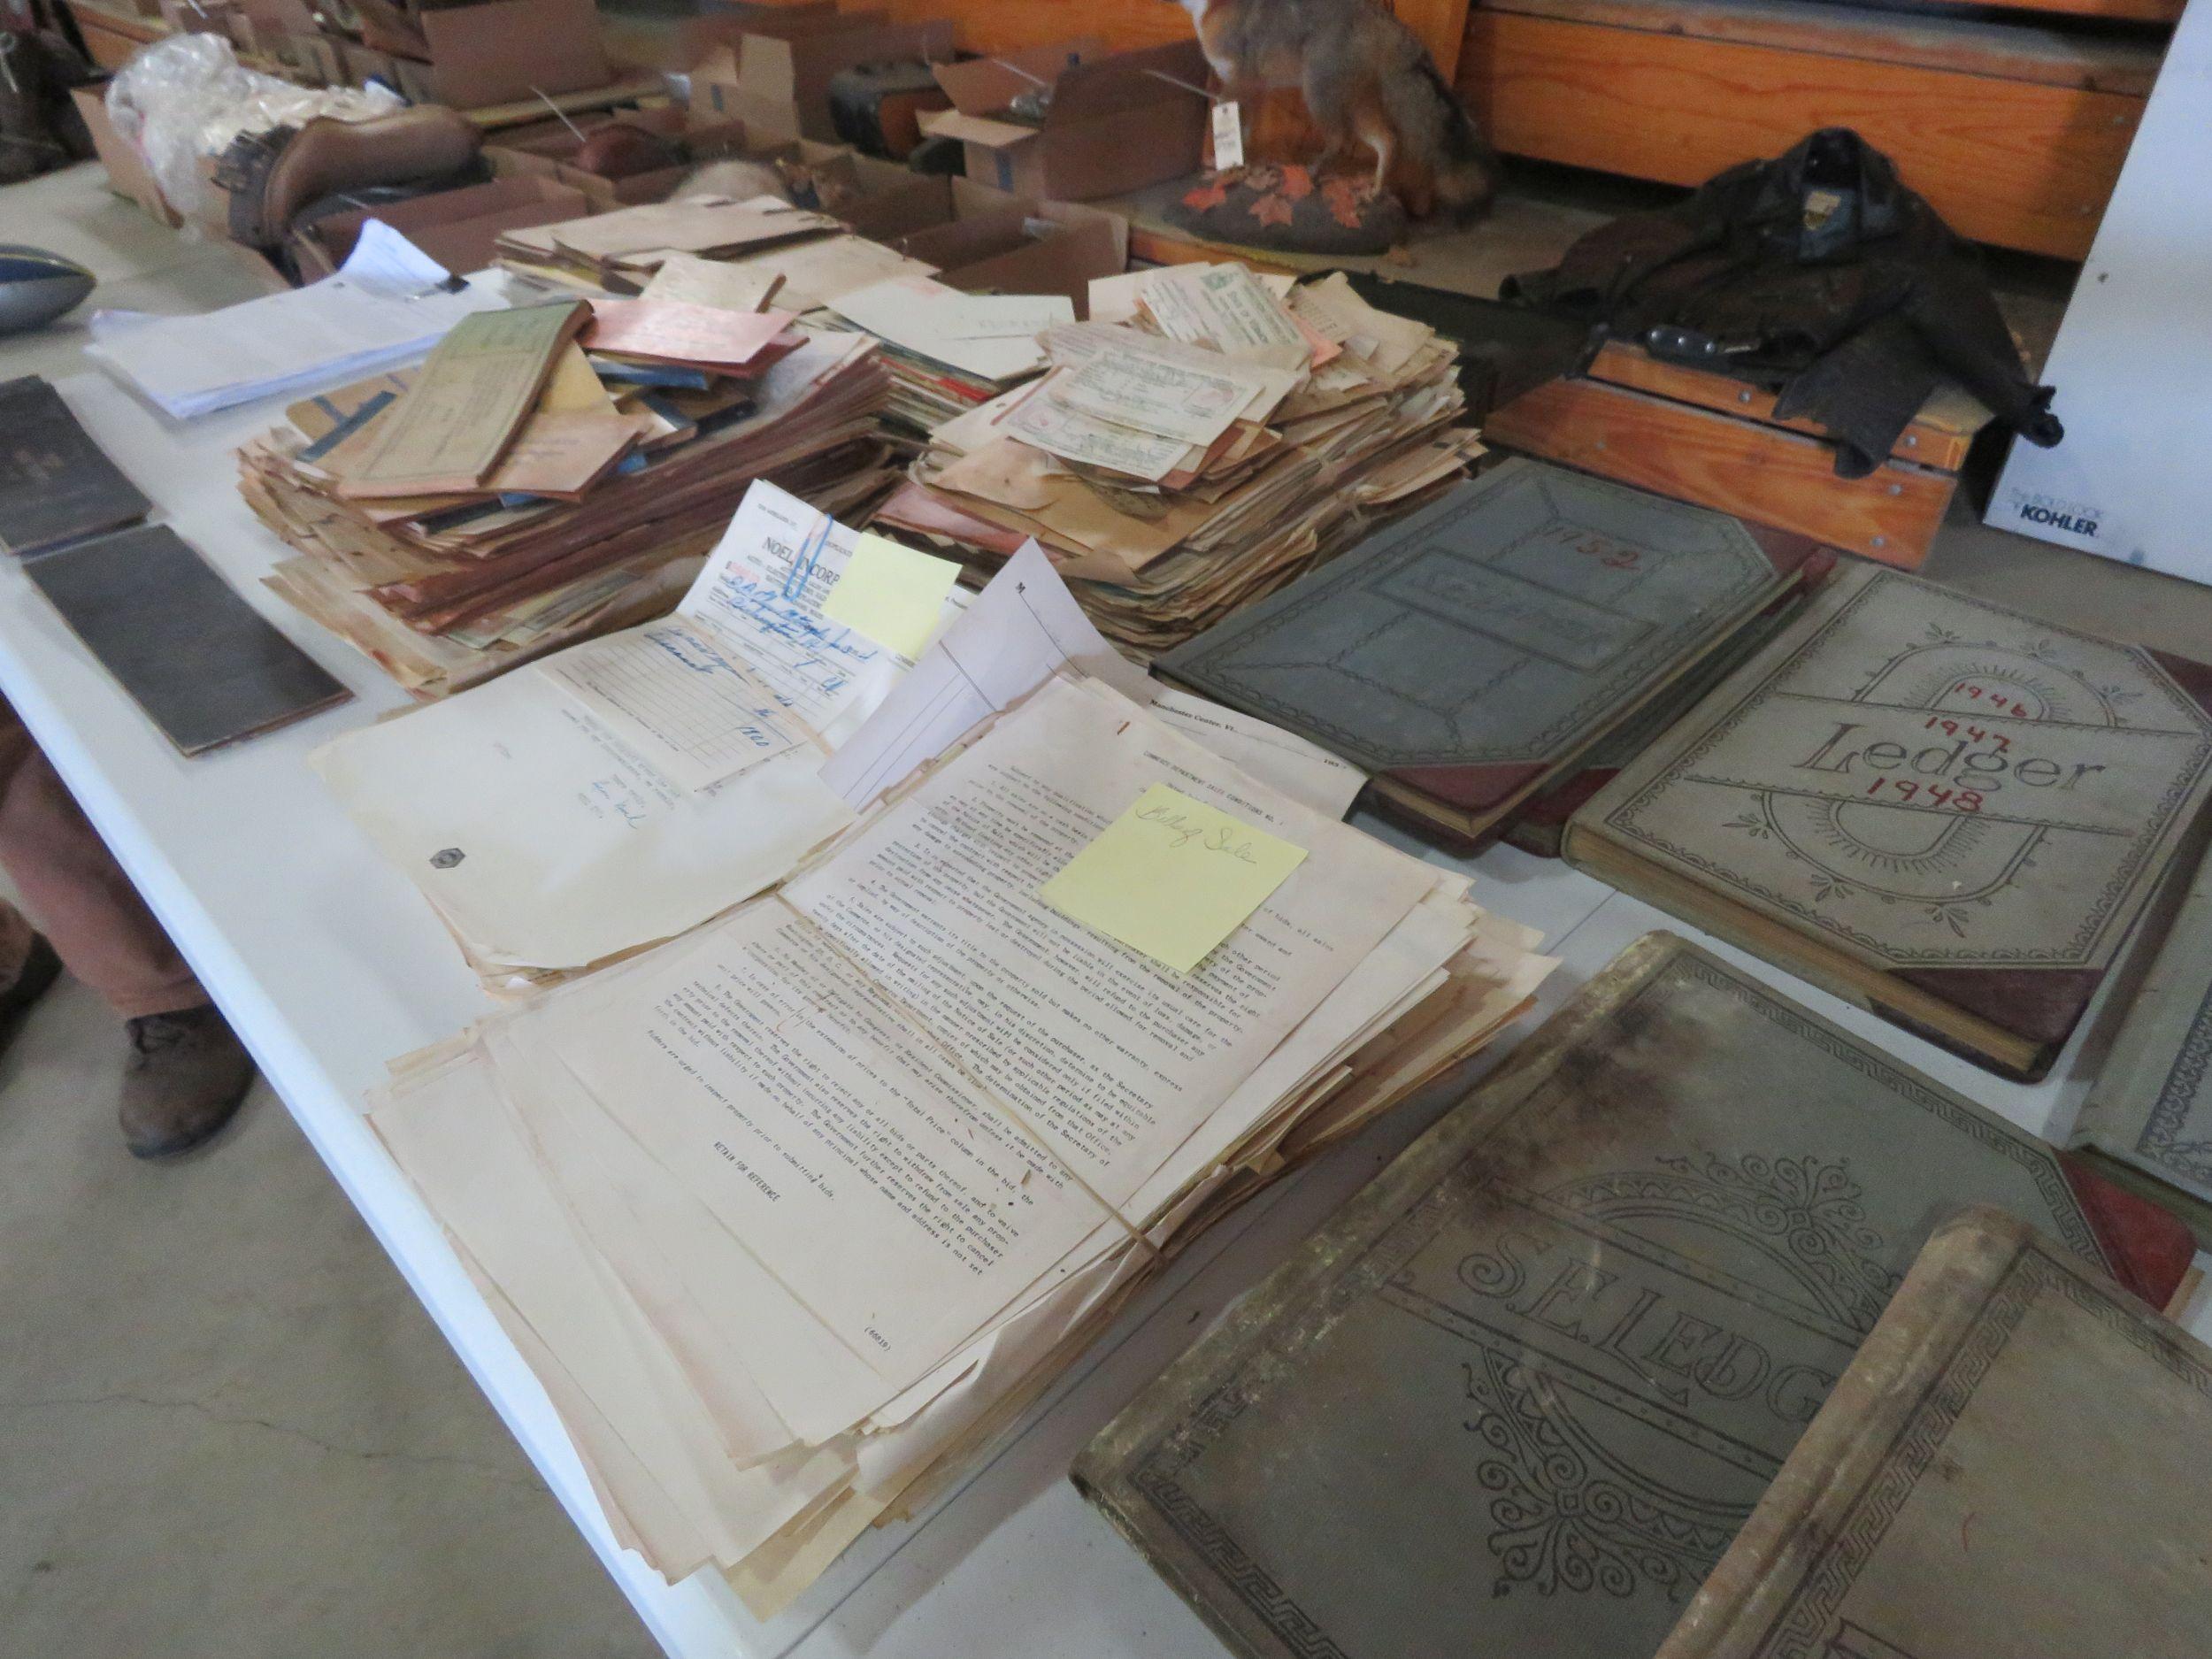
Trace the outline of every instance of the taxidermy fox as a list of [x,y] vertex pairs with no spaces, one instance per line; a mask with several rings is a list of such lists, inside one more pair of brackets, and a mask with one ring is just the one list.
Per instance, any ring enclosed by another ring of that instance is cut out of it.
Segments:
[[1356,140],[1376,155],[1375,184],[1379,194],[1396,173],[1400,195],[1412,211],[1424,216],[1439,204],[1460,218],[1472,217],[1489,204],[1499,169],[1493,152],[1415,35],[1376,0],[1179,0],[1193,17],[1204,53],[1232,97],[1248,101],[1264,89],[1297,87],[1325,144],[1311,169],[1317,175]]

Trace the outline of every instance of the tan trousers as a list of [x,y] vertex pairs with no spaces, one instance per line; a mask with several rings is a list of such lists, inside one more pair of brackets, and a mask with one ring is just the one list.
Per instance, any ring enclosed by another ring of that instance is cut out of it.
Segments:
[[[107,1000],[127,1019],[204,1005],[210,1000],[12,710],[0,702],[0,862],[70,973]],[[34,935],[30,923],[12,906],[0,901],[0,986],[10,984],[28,956]]]

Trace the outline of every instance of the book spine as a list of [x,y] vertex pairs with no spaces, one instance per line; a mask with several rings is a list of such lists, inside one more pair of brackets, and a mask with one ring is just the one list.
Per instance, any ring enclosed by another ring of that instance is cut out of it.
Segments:
[[1813,1572],[1842,1571],[1840,1563],[1819,1559],[1833,1548],[1833,1517],[1880,1465],[1925,1387],[1974,1325],[2011,1261],[2033,1244],[2032,1230],[2000,1210],[1977,1206],[1936,1230],[1895,1296],[1714,1572],[1708,1578],[1655,1659],[1751,1659],[1762,1646],[1775,1608]]

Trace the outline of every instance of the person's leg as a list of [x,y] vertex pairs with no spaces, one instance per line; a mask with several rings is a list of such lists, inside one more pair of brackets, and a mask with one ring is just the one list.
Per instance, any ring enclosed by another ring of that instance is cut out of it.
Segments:
[[[133,1049],[119,1113],[127,1146],[140,1156],[162,1156],[188,1149],[210,1137],[234,1114],[255,1072],[250,1060],[13,712],[0,703],[0,860],[65,967],[109,1002],[128,1023]],[[0,970],[9,965],[7,929],[0,926]]]

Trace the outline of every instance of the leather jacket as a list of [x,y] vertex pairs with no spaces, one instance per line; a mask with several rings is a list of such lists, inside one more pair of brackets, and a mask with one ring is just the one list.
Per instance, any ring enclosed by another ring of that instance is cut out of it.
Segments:
[[2007,426],[2044,448],[2060,442],[2063,428],[2048,410],[2052,388],[2032,385],[1974,256],[1922,197],[1902,186],[1891,162],[1847,128],[1818,131],[1778,158],[1731,167],[1671,207],[1626,216],[1585,234],[1552,270],[1508,279],[1506,298],[1594,326],[1593,353],[1605,334],[1641,342],[1659,356],[1711,368],[1778,392],[1777,416],[1816,420],[1838,444],[1837,473],[1859,478],[1879,465],[1926,398],[1947,378],[1976,396]]

